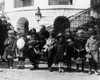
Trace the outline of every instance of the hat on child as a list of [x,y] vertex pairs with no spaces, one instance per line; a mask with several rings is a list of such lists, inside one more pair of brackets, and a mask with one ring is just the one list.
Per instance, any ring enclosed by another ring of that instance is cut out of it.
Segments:
[[59,37],[63,37],[64,39],[64,35],[61,33],[60,32],[57,36],[57,39],[59,39]]

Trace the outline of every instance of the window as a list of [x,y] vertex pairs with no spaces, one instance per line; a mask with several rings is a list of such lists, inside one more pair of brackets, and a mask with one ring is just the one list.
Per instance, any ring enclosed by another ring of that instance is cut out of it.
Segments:
[[15,7],[25,7],[30,6],[34,6],[34,0],[15,0]]
[[34,0],[23,0],[23,6],[33,6],[33,4]]
[[49,0],[49,5],[72,5],[72,0]]
[[4,10],[5,6],[5,2],[3,1],[1,2],[0,3],[0,11],[3,10]]

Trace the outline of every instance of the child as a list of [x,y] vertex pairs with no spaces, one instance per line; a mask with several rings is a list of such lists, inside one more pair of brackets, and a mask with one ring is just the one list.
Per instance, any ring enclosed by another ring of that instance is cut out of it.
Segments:
[[55,41],[56,41],[54,32],[51,32],[50,35],[51,36],[47,39],[46,44],[44,47],[45,48],[45,52],[46,50],[48,54],[47,56],[48,68],[48,69],[51,73],[53,70],[52,71],[51,67],[53,63],[54,55],[55,51],[54,53],[54,47]]
[[72,63],[71,58],[73,57],[74,51],[74,39],[72,35],[72,32],[70,30],[66,30],[65,32],[65,36],[66,48],[66,52],[65,61],[67,64],[67,69],[70,70],[71,70],[71,61]]
[[63,66],[64,60],[65,47],[64,34],[63,36],[60,32],[57,37],[57,41],[55,47],[56,54],[55,55],[55,61],[58,65],[59,69],[59,72],[64,72]]
[[27,37],[23,34],[18,36],[19,39],[17,41],[18,55],[19,67],[17,68],[21,69],[24,69],[25,67],[25,42],[26,38],[24,37]]
[[16,33],[12,30],[9,30],[8,33],[8,37],[5,41],[4,43],[6,46],[6,47],[3,57],[5,59],[7,59],[8,65],[9,68],[13,68],[13,62],[16,55],[15,51],[16,45],[16,38],[14,34]]
[[97,66],[99,53],[99,49],[100,45],[98,44],[100,44],[98,40],[97,39],[96,34],[97,36],[97,32],[95,31],[94,30],[91,34],[90,38],[88,39],[85,46],[87,52],[89,53],[87,54],[91,56],[86,56],[89,64],[89,76],[91,73],[92,63],[95,71],[95,74],[98,74],[96,75],[100,74],[97,70]]
[[77,35],[76,33],[75,46],[75,52],[74,56],[76,60],[77,72],[81,71],[80,70],[79,69],[80,64],[81,66],[81,70],[83,72],[84,72],[84,68],[85,58],[86,53],[85,46],[87,40],[84,38],[84,31],[82,30],[78,30]]
[[66,55],[65,59],[66,57],[67,69],[70,70],[71,70],[71,61],[72,63],[71,58],[73,57],[74,51],[74,43],[72,39],[70,37],[68,40],[67,38],[66,45]]

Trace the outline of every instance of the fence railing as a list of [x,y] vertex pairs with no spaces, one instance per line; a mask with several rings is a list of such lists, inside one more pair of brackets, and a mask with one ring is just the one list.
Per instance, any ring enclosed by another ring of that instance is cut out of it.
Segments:
[[70,21],[70,27],[72,28],[76,28],[81,27],[85,24],[89,22],[91,20],[90,13],[91,8],[89,8],[87,9],[82,11],[76,14],[69,17],[68,17]]
[[[87,23],[90,23],[88,22],[92,22],[90,21],[94,18],[90,16],[92,15],[90,13],[93,9],[94,8],[98,6],[100,6],[100,4],[98,4],[96,5],[91,7],[80,12],[70,16],[71,17],[68,17],[70,21],[70,27],[73,29],[80,27],[82,27],[86,24],[88,24],[87,26],[90,25],[92,25]],[[96,21],[93,22],[96,23]],[[97,12],[97,14],[98,14],[98,13]]]

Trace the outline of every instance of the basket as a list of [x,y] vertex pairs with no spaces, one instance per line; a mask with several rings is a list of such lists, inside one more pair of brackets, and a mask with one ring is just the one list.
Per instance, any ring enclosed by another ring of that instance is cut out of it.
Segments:
[[92,55],[91,54],[87,54],[86,57],[86,62],[91,62],[92,60]]
[[7,55],[8,60],[9,59],[10,59],[14,58],[10,55]]
[[83,59],[82,58],[78,58],[74,61],[78,64],[82,64],[83,63]]
[[86,57],[87,58],[92,58],[92,55],[91,54],[87,54]]

